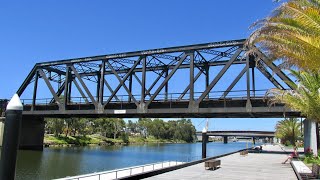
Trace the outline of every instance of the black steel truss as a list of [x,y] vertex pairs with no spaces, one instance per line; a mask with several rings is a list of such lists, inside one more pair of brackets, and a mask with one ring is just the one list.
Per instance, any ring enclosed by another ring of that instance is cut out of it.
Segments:
[[[235,40],[193,45],[123,53],[89,57],[56,61],[37,63],[27,77],[17,92],[21,96],[27,87],[32,83],[34,83],[31,103],[24,103],[31,108],[28,111],[35,113],[42,111],[41,105],[37,102],[37,92],[39,79],[43,79],[52,96],[51,100],[46,102],[46,106],[56,106],[53,109],[61,114],[65,113],[76,113],[75,104],[79,106],[78,110],[89,110],[98,114],[105,114],[108,110],[113,109],[116,115],[116,110],[134,110],[138,114],[146,116],[146,114],[155,111],[160,108],[159,112],[168,107],[166,102],[170,102],[170,109],[173,104],[179,108],[178,104],[187,102],[187,105],[180,105],[185,109],[185,114],[192,113],[199,113],[203,107],[208,106],[208,102],[224,100],[228,99],[228,95],[243,76],[246,74],[246,88],[245,103],[246,112],[253,116],[254,107],[251,102],[255,97],[256,90],[254,72],[255,69],[262,73],[275,87],[283,89],[286,87],[292,88],[288,82],[293,82],[284,73],[261,52],[254,55],[245,54],[248,50],[244,47],[245,38],[240,40]],[[175,97],[169,97],[169,82],[177,71],[183,69],[189,70],[188,77],[189,84],[185,87],[180,87],[182,92]],[[241,72],[237,74],[233,74],[234,79],[219,96],[215,97],[210,96],[214,88],[230,67],[235,65],[240,65],[244,66]],[[195,84],[201,76],[205,78],[204,85],[206,89],[202,92],[195,92]],[[210,77],[210,67],[221,66],[222,68],[215,77]],[[80,102],[74,100],[72,95],[74,87],[80,94]],[[283,81],[282,84],[275,79],[273,75],[269,72],[268,68]],[[92,86],[89,86],[87,82],[95,84],[96,93],[92,93]],[[119,93],[120,88],[127,94],[125,98]],[[132,92],[138,88],[139,91],[138,95]],[[58,88],[54,88],[53,83],[58,83]],[[155,73],[152,78],[149,78],[151,73]],[[133,81],[137,84],[133,88]],[[250,87],[250,77],[252,81]],[[266,104],[261,101],[260,104]],[[224,104],[226,108],[226,100]]]

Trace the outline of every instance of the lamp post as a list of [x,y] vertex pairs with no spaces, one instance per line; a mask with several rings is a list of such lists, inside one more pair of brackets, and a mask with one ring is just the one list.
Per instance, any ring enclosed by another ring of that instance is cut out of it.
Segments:
[[7,180],[14,180],[15,178],[15,172],[17,155],[21,125],[23,106],[18,95],[16,93],[12,98],[8,104],[6,109],[6,113],[3,141],[1,153],[0,174],[0,179]]

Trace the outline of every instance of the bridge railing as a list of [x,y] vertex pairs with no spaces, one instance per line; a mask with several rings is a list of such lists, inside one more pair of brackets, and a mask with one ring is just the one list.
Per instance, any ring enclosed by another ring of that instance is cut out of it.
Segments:
[[[213,91],[211,92],[205,97],[204,101],[209,100],[216,100],[225,101],[238,99],[247,99],[247,91],[245,90],[238,90],[234,91],[230,91],[227,96],[224,96],[225,91]],[[169,93],[167,94],[161,94],[157,95],[157,96],[153,102],[178,102],[189,101],[190,95],[189,93]],[[88,104],[92,103],[89,97],[71,97],[70,100],[69,104]],[[268,90],[266,89],[262,89],[264,90],[251,90],[250,93],[250,99],[260,99],[265,97],[265,95]],[[109,102],[114,103],[129,103],[130,97],[129,95],[118,95]],[[52,98],[37,98],[36,101],[36,105],[51,105],[56,103],[52,103]],[[21,99],[22,103],[25,105],[31,105],[33,100],[31,99]],[[195,100],[199,98],[201,96],[202,92],[195,92],[194,94],[194,98]],[[142,96],[138,95],[133,95],[134,98],[139,102]],[[145,98],[147,102],[153,94],[147,94]],[[111,96],[104,96],[102,101],[106,102],[110,97]]]
[[105,171],[101,172],[82,175],[70,177],[62,178],[58,180],[70,180],[99,179],[116,179],[131,176],[135,174],[147,172],[161,169],[182,164],[188,163],[194,161],[199,160],[203,157],[199,156],[189,156],[191,157],[183,158],[185,160],[165,161],[159,162],[146,164],[142,165],[125,168],[108,171]]
[[172,166],[180,165],[181,164],[185,163],[187,162],[171,161],[165,161],[163,162],[162,162],[147,164],[139,166],[135,166],[127,168],[119,169],[110,171],[106,171],[102,172],[89,174],[71,177],[63,178],[59,179],[61,180],[73,180],[92,179],[116,179],[124,177],[131,176],[135,174],[147,172],[156,170]]

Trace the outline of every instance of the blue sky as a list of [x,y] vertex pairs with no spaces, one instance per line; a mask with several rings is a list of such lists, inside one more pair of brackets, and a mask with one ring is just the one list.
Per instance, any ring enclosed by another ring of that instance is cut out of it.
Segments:
[[[10,98],[19,87],[35,63],[45,61],[112,53],[191,44],[246,38],[250,33],[249,26],[254,22],[269,15],[274,8],[279,5],[271,0],[247,0],[243,1],[233,0],[214,1],[210,0],[193,1],[189,0],[167,0],[155,1],[141,0],[137,1],[121,0],[116,1],[96,0],[40,1],[31,0],[27,1],[0,1],[0,60],[1,64],[0,79],[0,98]],[[210,119],[210,129],[221,130],[233,129],[244,130],[273,130],[277,119]],[[203,119],[192,119],[198,130],[204,126]]]

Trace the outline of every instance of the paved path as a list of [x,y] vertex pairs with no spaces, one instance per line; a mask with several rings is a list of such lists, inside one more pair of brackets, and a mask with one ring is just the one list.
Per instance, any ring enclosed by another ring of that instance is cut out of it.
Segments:
[[[204,163],[202,163],[184,168],[166,173],[148,178],[153,180],[176,179],[184,180],[189,179],[195,180],[198,179],[226,179],[230,180],[239,179],[244,180],[269,179],[276,180],[281,179],[286,180],[293,179],[297,179],[295,174],[290,164],[290,163],[285,164],[281,164],[288,156],[284,154],[249,153],[249,156],[242,156],[238,153],[221,158],[221,168],[214,171],[209,170],[205,170]],[[276,150],[281,151],[281,148],[277,145],[273,146],[264,147],[264,149]]]

